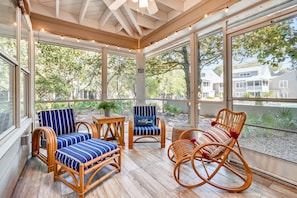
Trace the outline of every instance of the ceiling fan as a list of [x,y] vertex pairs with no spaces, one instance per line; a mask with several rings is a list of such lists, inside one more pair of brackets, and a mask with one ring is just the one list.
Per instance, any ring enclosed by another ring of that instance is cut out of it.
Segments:
[[[133,1],[131,2],[138,3],[138,7],[141,8],[147,8],[149,14],[156,14],[154,13],[158,12],[158,8],[156,3],[155,0],[132,0]],[[128,1],[129,0],[115,0],[111,5],[110,3],[109,9],[112,10],[116,10],[122,5]]]

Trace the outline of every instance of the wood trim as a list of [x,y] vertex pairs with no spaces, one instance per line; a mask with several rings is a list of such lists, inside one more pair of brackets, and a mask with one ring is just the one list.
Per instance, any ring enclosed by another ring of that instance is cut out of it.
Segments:
[[30,18],[31,18],[32,26],[33,30],[39,31],[43,28],[51,34],[63,35],[69,37],[78,38],[84,40],[90,40],[88,41],[94,40],[99,43],[111,45],[131,49],[138,49],[138,40],[136,39],[107,32],[92,28],[83,26],[81,25],[68,22],[34,13],[31,13]]
[[239,2],[240,0],[204,0],[180,15],[176,18],[168,22],[156,30],[147,35],[138,41],[137,39],[125,36],[107,32],[101,30],[83,26],[81,25],[49,17],[34,13],[31,13],[30,17],[32,22],[33,30],[40,31],[42,27],[48,32],[52,34],[62,35],[70,37],[77,38],[84,40],[94,40],[99,43],[131,49],[140,49],[144,48],[157,41],[161,40],[177,31],[179,31],[189,26],[194,24],[203,19],[205,14],[214,13],[225,8],[225,7],[229,7],[235,3]]
[[30,13],[30,7],[28,1],[29,0],[18,0],[18,6],[21,10],[22,14],[26,14],[29,15]]
[[188,27],[189,26],[194,24],[203,19],[205,14],[211,14],[223,9],[232,5],[240,1],[241,0],[219,0],[221,1],[213,0],[204,0],[200,2],[202,3],[197,4],[187,11],[183,13],[174,19],[168,22],[156,30],[152,32],[146,36],[142,38],[140,44],[140,48],[144,48],[150,45],[155,42],[159,41],[163,39],[177,31],[179,31]]

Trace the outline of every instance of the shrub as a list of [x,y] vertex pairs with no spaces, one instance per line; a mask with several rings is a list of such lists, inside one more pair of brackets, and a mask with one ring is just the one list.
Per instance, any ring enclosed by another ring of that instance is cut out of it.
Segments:
[[164,105],[165,112],[174,113],[172,114],[177,114],[181,113],[181,109],[172,105],[171,105],[167,103],[167,104]]

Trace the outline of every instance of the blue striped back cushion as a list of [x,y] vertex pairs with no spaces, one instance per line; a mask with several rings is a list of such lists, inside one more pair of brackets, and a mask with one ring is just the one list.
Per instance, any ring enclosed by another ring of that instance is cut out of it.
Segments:
[[[134,106],[133,111],[134,109],[134,123],[136,123],[135,119],[135,115],[142,116],[155,116],[156,119],[156,107],[157,106]],[[154,121],[154,125],[156,125],[156,120],[155,118]]]
[[52,128],[58,136],[75,132],[75,122],[74,111],[71,107],[67,109],[53,110],[47,110],[38,112],[39,124],[41,127],[44,126],[48,126]]
[[55,154],[56,160],[73,169],[74,170],[79,171],[79,165],[87,162],[98,157],[115,149],[118,148],[118,145],[111,142],[109,142],[94,138],[66,147],[57,150]]

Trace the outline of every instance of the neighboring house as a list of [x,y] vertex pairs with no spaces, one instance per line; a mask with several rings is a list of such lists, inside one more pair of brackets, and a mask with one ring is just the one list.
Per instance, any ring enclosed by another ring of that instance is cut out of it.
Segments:
[[[233,83],[232,88],[233,92],[233,96],[238,97],[244,97],[247,93],[252,97],[265,97],[265,93],[269,95],[268,97],[283,98],[297,98],[296,84],[297,86],[297,71],[290,71],[285,73],[272,75],[269,69],[269,66],[256,66],[254,67],[249,67],[237,69],[233,69]],[[215,98],[222,96],[223,92],[223,74],[219,77],[213,70],[209,69],[204,69],[201,74],[202,86],[202,99]]]
[[259,94],[268,93],[269,91],[269,82],[271,78],[271,74],[268,66],[257,66],[255,67],[251,67],[236,69],[233,70],[233,96],[238,97],[242,97],[247,94],[251,95],[253,97],[258,97],[262,96]]
[[274,93],[274,97],[281,98],[296,98],[297,96],[296,86],[297,84],[297,71],[289,71],[291,72],[282,73],[284,74],[274,76],[271,78],[270,85],[270,91],[271,89]]
[[223,96],[220,94],[223,93],[222,85],[223,81],[213,70],[209,69],[203,69],[201,72],[201,85],[202,99],[213,98],[219,97]]

